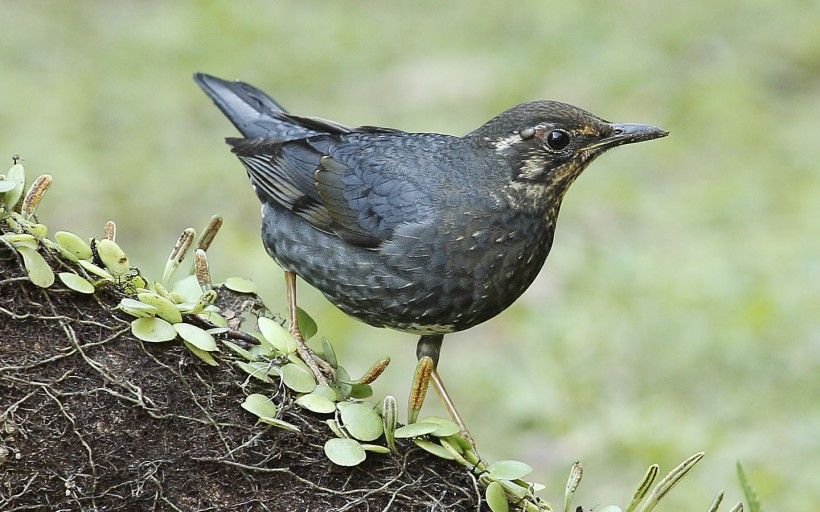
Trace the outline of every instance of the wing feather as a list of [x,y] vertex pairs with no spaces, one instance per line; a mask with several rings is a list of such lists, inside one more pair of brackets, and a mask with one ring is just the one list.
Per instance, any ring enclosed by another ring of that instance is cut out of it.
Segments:
[[[263,201],[272,201],[300,216],[318,229],[335,235],[352,244],[363,247],[376,248],[392,238],[395,230],[405,224],[426,222],[431,216],[431,199],[410,178],[413,162],[405,163],[400,151],[395,153],[397,138],[381,133],[352,133],[334,135],[328,134],[283,142],[277,139],[232,140],[233,150],[245,166],[257,193]],[[385,142],[391,151],[381,154]]]

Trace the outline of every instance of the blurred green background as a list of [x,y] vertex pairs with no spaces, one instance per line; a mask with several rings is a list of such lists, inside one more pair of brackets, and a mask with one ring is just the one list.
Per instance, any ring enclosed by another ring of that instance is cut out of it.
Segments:
[[[319,116],[345,123],[464,134],[513,104],[547,97],[573,103],[613,121],[657,124],[671,131],[667,139],[616,150],[596,162],[567,194],[551,256],[534,286],[510,309],[485,325],[446,338],[441,370],[485,457],[521,459],[536,467],[533,479],[547,484],[546,499],[559,501],[570,464],[580,459],[587,471],[576,502],[586,506],[625,503],[648,463],[659,462],[663,472],[699,449],[708,456],[669,500],[664,510],[703,510],[719,488],[734,502],[741,497],[733,465],[739,459],[770,510],[806,510],[820,502],[820,178],[817,147],[820,140],[820,3],[812,1],[623,2],[549,2],[524,0],[516,2],[111,2],[3,1],[0,37],[0,158],[21,154],[29,173],[50,172],[56,180],[38,214],[52,230],[69,229],[83,236],[99,236],[105,220],[117,221],[120,243],[143,272],[157,277],[178,234],[189,225],[201,228],[215,212],[226,221],[209,255],[217,279],[239,274],[256,280],[273,309],[284,307],[283,278],[258,241],[259,207],[242,168],[221,141],[236,132],[190,79],[195,70],[256,84],[297,114]],[[414,336],[367,327],[345,317],[308,286],[299,295],[352,374],[360,374],[380,356],[390,355],[394,362],[375,387],[377,398],[391,393],[404,401],[414,363]],[[442,414],[433,395],[422,414]]]

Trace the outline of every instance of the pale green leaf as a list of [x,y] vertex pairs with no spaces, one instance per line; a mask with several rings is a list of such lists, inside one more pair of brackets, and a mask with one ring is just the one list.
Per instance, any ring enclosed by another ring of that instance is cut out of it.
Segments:
[[138,318],[131,322],[131,332],[138,338],[147,342],[161,342],[173,340],[177,336],[177,332],[171,324],[160,318],[152,317]]
[[421,423],[431,423],[439,426],[437,429],[431,432],[432,435],[439,437],[446,437],[460,433],[460,427],[454,422],[448,419],[434,416],[422,418]]
[[218,327],[228,327],[228,323],[226,319],[219,314],[215,312],[210,311],[206,311],[202,313],[197,315],[199,317],[213,324]]
[[143,292],[136,295],[140,302],[153,306],[157,309],[157,315],[170,323],[174,324],[182,322],[182,318],[181,313],[176,304],[175,304],[166,298],[152,292]]
[[362,448],[366,451],[376,453],[385,454],[390,453],[390,449],[386,447],[380,445],[368,444],[361,444]]
[[447,460],[454,460],[455,458],[454,454],[450,451],[439,444],[428,441],[424,439],[414,439],[413,441],[416,445],[420,447],[426,451],[440,458]]
[[17,163],[10,168],[6,175],[6,181],[14,183],[15,185],[12,189],[4,193],[3,201],[9,209],[13,209],[22,197],[25,190],[25,172],[22,164]]
[[300,432],[300,429],[295,425],[286,421],[275,418],[259,418],[259,422],[265,423],[276,427],[285,430],[293,432]]
[[261,394],[252,394],[247,396],[241,405],[241,407],[261,418],[275,418],[277,411],[277,407],[269,397]]
[[383,424],[382,419],[374,410],[370,404],[355,403],[341,409],[341,417],[344,427],[351,436],[362,441],[372,441],[380,437],[383,431]]
[[217,350],[216,340],[206,331],[196,326],[186,323],[179,323],[174,324],[174,328],[183,340],[203,351],[209,352]]
[[487,503],[492,512],[509,512],[509,504],[502,485],[498,482],[493,481],[487,487],[485,495]]
[[228,277],[224,283],[225,287],[233,291],[240,293],[258,293],[258,286],[252,281],[248,279],[239,277]]
[[154,307],[133,299],[127,298],[123,298],[118,305],[117,308],[130,315],[137,317],[152,317],[156,315],[157,311]]
[[221,340],[221,342],[231,350],[239,355],[248,361],[253,361],[255,358],[253,354],[236,344],[230,341],[226,340]]
[[197,280],[196,275],[189,275],[174,282],[172,286],[173,291],[174,291],[185,297],[186,301],[193,303],[196,303],[203,291]]
[[268,371],[269,363],[259,362],[252,362],[248,363],[240,361],[236,361],[235,364],[250,375],[263,382],[268,383],[274,382],[268,377]]
[[366,457],[365,451],[359,443],[353,439],[341,438],[332,438],[327,441],[324,446],[324,451],[327,457],[334,463],[341,466],[354,466],[364,461]]
[[295,400],[295,403],[308,410],[316,413],[325,414],[331,413],[336,410],[336,406],[335,402],[325,397],[315,393],[310,393],[302,396]]
[[355,399],[363,399],[372,396],[373,392],[372,387],[367,384],[351,384],[348,396]]
[[307,312],[297,306],[297,321],[299,328],[304,340],[306,341],[313,337],[318,330],[317,324]]
[[277,350],[286,354],[292,353],[296,351],[297,346],[295,338],[289,331],[273,320],[265,317],[258,318],[258,326],[265,340],[273,346]]
[[121,276],[127,273],[130,269],[128,258],[122,249],[113,240],[103,239],[98,242],[96,248],[100,259],[110,273],[115,276]]
[[88,281],[79,275],[69,272],[60,272],[58,276],[62,283],[69,288],[80,293],[89,294],[93,294],[95,290],[94,286]]
[[29,279],[32,283],[40,287],[46,288],[50,286],[54,283],[55,277],[54,272],[39,252],[28,247],[21,246],[16,248],[23,258],[25,267],[27,271]]
[[338,363],[335,352],[330,342],[326,338],[322,338],[322,347],[323,359],[329,363],[334,368],[338,366]]
[[316,388],[316,382],[314,376],[309,372],[294,363],[288,363],[280,369],[282,378],[286,386],[295,391],[301,393],[310,393]]
[[88,272],[97,276],[107,281],[114,281],[114,277],[106,270],[100,267],[95,264],[85,260],[80,259],[78,262],[81,267]]
[[438,429],[438,425],[431,423],[415,423],[403,426],[396,429],[394,435],[395,438],[410,438],[419,436],[429,434]]
[[91,259],[93,255],[89,244],[74,233],[62,231],[59,231],[54,234],[54,239],[63,249],[72,254],[77,258],[84,260]]
[[487,469],[492,477],[501,480],[513,480],[520,479],[532,472],[532,467],[523,462],[512,460],[502,460],[491,463]]
[[202,350],[187,341],[183,340],[183,344],[196,356],[207,364],[211,366],[218,366],[218,362],[214,358],[210,352]]
[[324,385],[317,385],[313,392],[313,393],[324,397],[335,402],[339,399],[336,390],[328,386]]
[[274,349],[269,344],[263,343],[258,344],[260,345],[254,345],[249,348],[248,351],[251,355],[253,359],[261,359],[262,357],[266,357],[270,358],[274,357]]

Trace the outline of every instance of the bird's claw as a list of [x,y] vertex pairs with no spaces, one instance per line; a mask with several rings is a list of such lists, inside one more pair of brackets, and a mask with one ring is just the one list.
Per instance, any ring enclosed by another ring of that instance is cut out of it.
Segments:
[[330,364],[315,353],[306,343],[301,333],[298,329],[289,329],[296,341],[297,347],[297,353],[314,375],[318,384],[328,386],[330,381],[327,379],[335,380],[335,371]]

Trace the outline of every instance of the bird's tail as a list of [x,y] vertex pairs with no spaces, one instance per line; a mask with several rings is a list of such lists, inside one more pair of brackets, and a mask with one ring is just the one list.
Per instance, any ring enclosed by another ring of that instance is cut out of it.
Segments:
[[250,138],[280,136],[294,128],[294,126],[283,126],[292,124],[281,116],[288,113],[285,109],[271,98],[261,91],[250,85],[239,81],[228,81],[202,73],[196,72],[194,76],[194,80],[245,137]]

